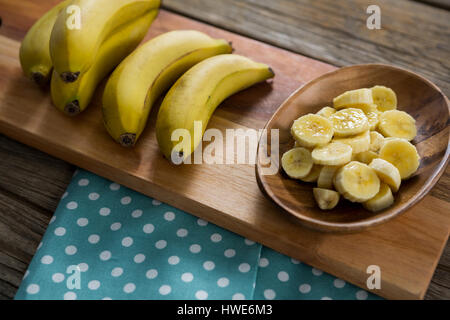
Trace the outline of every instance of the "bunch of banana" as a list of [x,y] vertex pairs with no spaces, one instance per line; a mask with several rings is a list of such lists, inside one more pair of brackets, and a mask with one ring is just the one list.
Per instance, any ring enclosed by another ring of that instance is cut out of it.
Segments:
[[345,92],[333,100],[335,108],[324,107],[315,114],[307,114],[294,121],[290,132],[295,140],[295,147],[283,154],[281,161],[282,167],[289,177],[307,182],[317,182],[317,187],[312,190],[319,207],[324,210],[333,209],[338,203],[341,195],[349,201],[362,203],[366,209],[374,212],[386,209],[394,203],[393,193],[398,192],[402,179],[408,179],[416,172],[420,164],[420,157],[415,147],[411,142],[417,134],[414,118],[405,112],[397,110],[397,97],[392,89],[382,86],[376,86],[370,89],[365,88]]
[[123,146],[133,146],[145,128],[151,108],[160,95],[164,92],[183,74],[193,66],[203,60],[219,54],[231,53],[232,49],[230,44],[226,40],[212,38],[202,32],[189,30],[182,30],[169,32],[154,38],[141,46],[123,61],[116,69],[108,80],[103,97],[103,117],[105,126],[110,135]]

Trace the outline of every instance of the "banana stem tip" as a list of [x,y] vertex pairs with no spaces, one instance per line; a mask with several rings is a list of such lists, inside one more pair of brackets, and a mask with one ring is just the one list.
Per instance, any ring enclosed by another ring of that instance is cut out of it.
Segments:
[[119,138],[119,143],[124,147],[133,147],[136,141],[136,134],[126,133],[124,134],[122,134]]
[[78,100],[74,100],[66,105],[64,110],[66,114],[70,115],[68,116],[73,116],[78,115],[81,111],[79,106],[79,102]]
[[80,72],[64,72],[59,75],[64,82],[69,83],[73,82],[77,80],[80,74]]

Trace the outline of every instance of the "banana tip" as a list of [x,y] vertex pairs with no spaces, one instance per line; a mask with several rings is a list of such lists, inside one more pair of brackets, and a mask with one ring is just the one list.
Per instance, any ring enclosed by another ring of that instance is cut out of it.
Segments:
[[80,74],[80,72],[64,72],[59,75],[64,82],[69,83],[73,82],[77,80]]
[[268,68],[269,70],[273,75],[274,77],[275,75],[275,74],[274,70],[270,67]]
[[42,73],[38,72],[35,72],[31,73],[31,79],[37,84],[41,86],[45,84],[46,80],[46,78]]
[[136,134],[126,133],[124,134],[122,134],[119,138],[119,142],[122,146],[127,147],[133,147],[136,141]]
[[79,106],[79,102],[78,100],[74,100],[66,105],[64,109],[65,113],[71,116],[74,116],[80,113],[81,111]]

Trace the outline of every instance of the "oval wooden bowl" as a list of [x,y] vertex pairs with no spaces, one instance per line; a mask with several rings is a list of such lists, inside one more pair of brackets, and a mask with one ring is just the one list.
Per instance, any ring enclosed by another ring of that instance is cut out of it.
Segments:
[[416,119],[418,135],[412,142],[416,146],[421,157],[421,166],[412,178],[402,182],[399,192],[395,194],[395,204],[382,212],[373,213],[364,209],[361,204],[354,204],[342,198],[337,207],[329,211],[323,211],[318,208],[313,197],[312,189],[316,184],[291,179],[286,176],[280,166],[276,174],[268,175],[266,171],[268,166],[263,164],[262,155],[271,148],[270,139],[267,139],[267,146],[259,141],[256,168],[256,175],[259,186],[264,193],[282,208],[297,218],[300,223],[315,230],[334,232],[356,232],[387,221],[399,215],[423,198],[436,183],[446,167],[449,157],[449,105],[448,100],[438,87],[429,81],[414,73],[400,68],[379,64],[367,64],[342,68],[324,75],[306,84],[290,96],[279,108],[265,126],[270,135],[270,129],[279,129],[280,149],[277,157],[278,165],[282,154],[294,146],[294,141],[290,133],[290,128],[294,120],[307,113],[314,113],[324,106],[332,106],[332,99],[345,91],[377,85],[384,85],[393,89],[398,96],[398,109],[406,111]]

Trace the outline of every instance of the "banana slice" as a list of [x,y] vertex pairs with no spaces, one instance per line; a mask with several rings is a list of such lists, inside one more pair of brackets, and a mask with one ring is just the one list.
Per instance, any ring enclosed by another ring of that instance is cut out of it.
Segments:
[[311,155],[314,163],[324,165],[343,165],[347,163],[351,160],[352,153],[352,149],[349,145],[337,142],[333,142],[323,147],[318,147],[313,150]]
[[380,111],[376,110],[372,111],[370,111],[365,113],[367,118],[368,118],[369,126],[370,130],[372,131],[376,129],[379,122],[379,117],[381,113]]
[[401,179],[399,171],[394,165],[387,161],[379,158],[373,160],[369,165],[376,173],[382,182],[390,186],[393,192],[397,192],[399,189],[401,183]]
[[322,167],[321,165],[314,164],[310,172],[306,177],[300,179],[303,181],[306,182],[316,182],[318,178],[321,171]]
[[337,109],[332,108],[328,106],[324,107],[315,114],[322,116],[326,118],[328,118],[337,111],[335,110]]
[[403,111],[395,110],[391,110],[381,113],[379,120],[378,129],[384,136],[389,137],[403,138],[409,141],[413,140],[417,134],[417,131],[415,123],[415,119],[407,113]]
[[331,122],[327,119],[321,116],[313,114],[307,114],[295,120],[291,128],[291,133],[301,147],[314,147],[318,145],[323,145],[328,143],[331,139],[333,135],[333,126]]
[[355,90],[347,91],[337,97],[333,99],[333,105],[335,109],[339,109],[356,106],[357,105],[361,106],[362,105],[368,105],[373,104],[372,92],[371,89],[364,88]]
[[365,164],[353,161],[339,169],[334,179],[334,184],[338,192],[345,198],[353,202],[365,202],[375,196],[379,192],[380,186],[380,181],[374,170]]
[[379,152],[379,157],[389,162],[395,166],[399,171],[401,179],[406,179],[412,176],[417,170],[420,164],[420,157],[415,146],[408,141],[404,139],[398,138],[390,138],[385,140],[385,141]]
[[394,202],[394,198],[391,190],[387,184],[381,183],[379,193],[371,199],[363,203],[363,206],[368,210],[373,212],[377,212],[387,208],[391,206]]
[[341,137],[355,135],[363,132],[369,130],[369,123],[367,117],[364,112],[360,109],[354,108],[347,108],[339,111],[333,114],[329,118],[333,125],[334,131],[335,136]]
[[364,152],[358,153],[353,155],[352,160],[358,161],[366,164],[370,164],[372,161],[373,160],[379,157],[380,156],[376,153],[372,151],[369,150]]
[[343,143],[348,145],[352,147],[353,153],[354,154],[360,153],[369,150],[370,144],[370,134],[369,130],[357,135],[344,138],[337,138],[333,139],[333,141]]
[[310,172],[313,166],[313,162],[311,156],[311,152],[305,148],[300,147],[294,148],[290,150],[283,154],[281,161],[282,167],[288,176],[295,179],[300,179],[306,177]]
[[339,193],[333,190],[331,190],[320,188],[313,188],[313,193],[316,201],[320,209],[324,210],[328,210],[332,209],[338,204],[340,197]]
[[378,152],[383,144],[385,139],[383,135],[378,132],[375,131],[371,131],[370,134],[370,143],[369,150],[374,152]]
[[335,174],[339,168],[339,166],[323,166],[321,170],[317,181],[317,185],[319,188],[328,189],[332,189],[333,187],[333,181]]
[[374,103],[378,106],[378,110],[383,112],[388,110],[392,110],[397,108],[397,98],[395,92],[391,89],[387,87],[383,86],[374,86],[371,90]]

